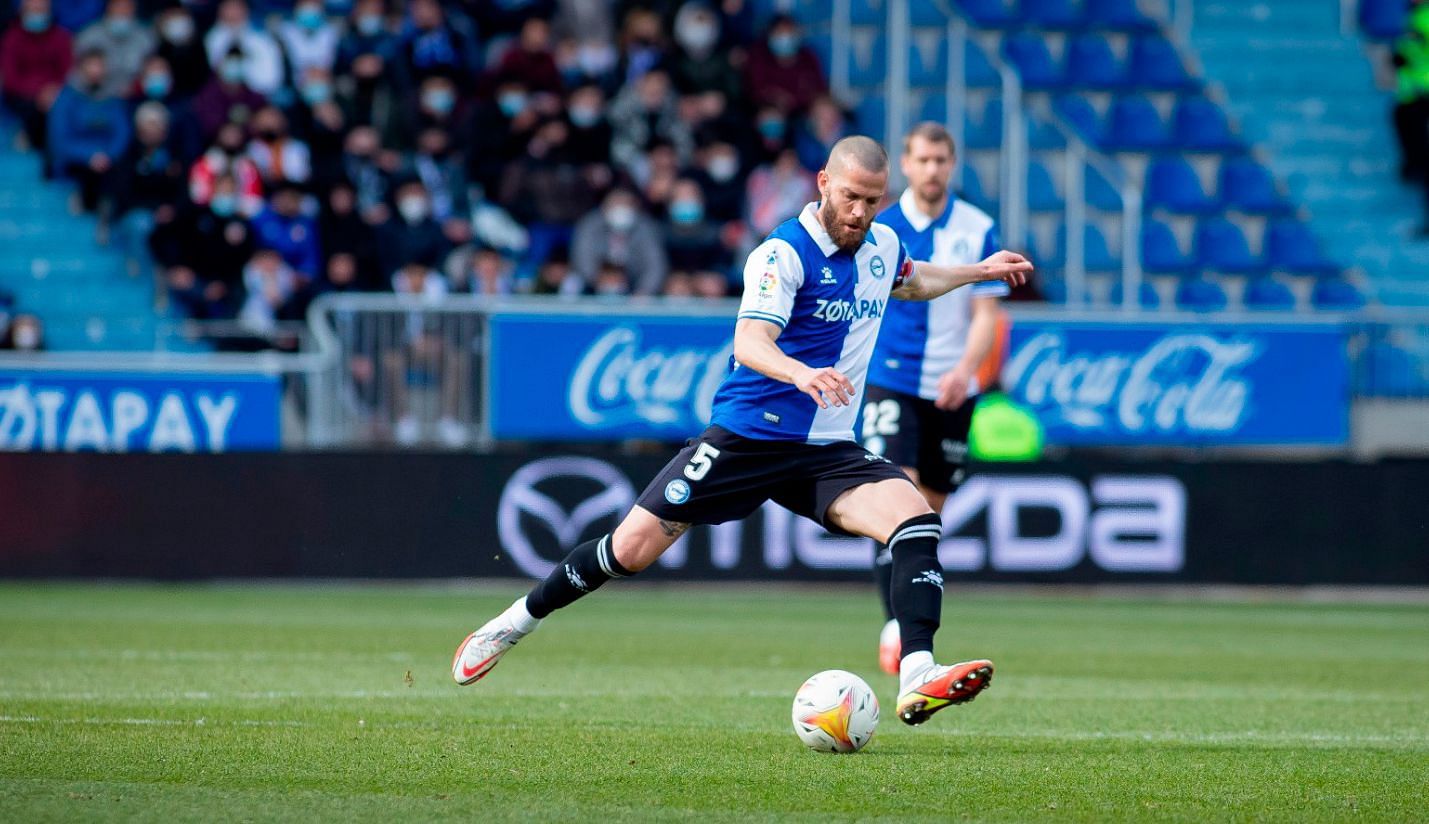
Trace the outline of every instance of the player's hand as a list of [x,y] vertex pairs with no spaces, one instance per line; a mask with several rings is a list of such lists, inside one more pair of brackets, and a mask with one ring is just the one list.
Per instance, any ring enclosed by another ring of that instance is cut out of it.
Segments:
[[938,384],[938,396],[934,403],[936,407],[943,410],[950,411],[958,408],[966,401],[971,381],[971,375],[962,369],[957,367],[941,375]]
[[828,409],[831,402],[834,406],[846,406],[851,404],[851,399],[855,392],[853,384],[846,376],[831,367],[816,368],[805,367],[793,376],[795,386],[802,392],[809,395],[821,408]]
[[1003,281],[1013,288],[1026,283],[1027,277],[1034,269],[1033,264],[1024,256],[1014,252],[1004,250],[995,253],[980,262],[978,275],[981,281]]

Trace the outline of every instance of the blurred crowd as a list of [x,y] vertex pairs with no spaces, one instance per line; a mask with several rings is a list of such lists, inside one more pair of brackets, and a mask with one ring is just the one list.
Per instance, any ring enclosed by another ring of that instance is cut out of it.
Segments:
[[1425,221],[1418,232],[1421,237],[1429,236],[1429,3],[1424,0],[1410,0],[1405,30],[1393,46],[1392,59],[1396,82],[1396,103],[1393,114],[1395,128],[1400,145],[1401,179],[1425,186]]
[[813,172],[847,128],[846,114],[829,96],[824,71],[792,18],[760,19],[746,0],[33,0],[17,0],[0,37],[4,106],[23,122],[22,140],[44,154],[46,175],[75,181],[77,207],[98,213],[102,233],[123,247],[132,274],[149,273],[179,310],[198,319],[236,319],[256,331],[302,316],[313,297],[329,291],[391,291],[433,296],[459,292],[720,297],[739,292],[737,261],[769,231],[816,196]]

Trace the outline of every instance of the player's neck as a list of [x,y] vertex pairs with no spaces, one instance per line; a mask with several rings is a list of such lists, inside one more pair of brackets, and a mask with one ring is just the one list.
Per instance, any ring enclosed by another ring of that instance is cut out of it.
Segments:
[[914,192],[913,199],[914,204],[918,211],[931,219],[936,219],[941,217],[949,201],[950,195],[946,192],[937,200],[929,201],[924,199]]

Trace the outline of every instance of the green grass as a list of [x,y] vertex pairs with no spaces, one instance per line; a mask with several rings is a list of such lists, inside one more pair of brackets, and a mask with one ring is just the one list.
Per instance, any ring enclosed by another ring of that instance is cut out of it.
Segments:
[[[873,595],[849,589],[664,588],[616,585],[551,620],[478,686],[460,690],[449,679],[450,652],[466,631],[516,596],[517,588],[36,586],[0,585],[0,821],[99,820],[713,821],[1186,820],[1429,821],[1429,610],[1426,606],[1119,599],[949,591],[939,657],[989,656],[999,665],[994,687],[973,704],[945,711],[922,728],[904,728],[891,713],[894,683],[877,671],[872,646],[879,624]],[[789,701],[804,677],[825,668],[853,669],[875,685],[884,704],[884,723],[867,750],[849,757],[805,751],[790,730]]]

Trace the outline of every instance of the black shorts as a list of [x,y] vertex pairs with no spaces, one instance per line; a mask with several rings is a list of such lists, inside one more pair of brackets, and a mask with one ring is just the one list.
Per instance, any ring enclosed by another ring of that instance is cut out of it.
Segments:
[[682,449],[649,484],[636,503],[661,519],[680,523],[715,524],[745,518],[769,499],[840,534],[848,534],[824,520],[828,507],[844,492],[861,484],[907,477],[897,466],[850,441],[821,445],[747,438],[713,425]]
[[900,467],[910,467],[917,470],[921,484],[940,493],[952,493],[963,480],[968,446],[968,436],[977,398],[969,398],[955,410],[940,410],[932,401],[910,394],[893,391],[870,384],[866,387],[862,424],[862,441],[870,452],[882,455]]

